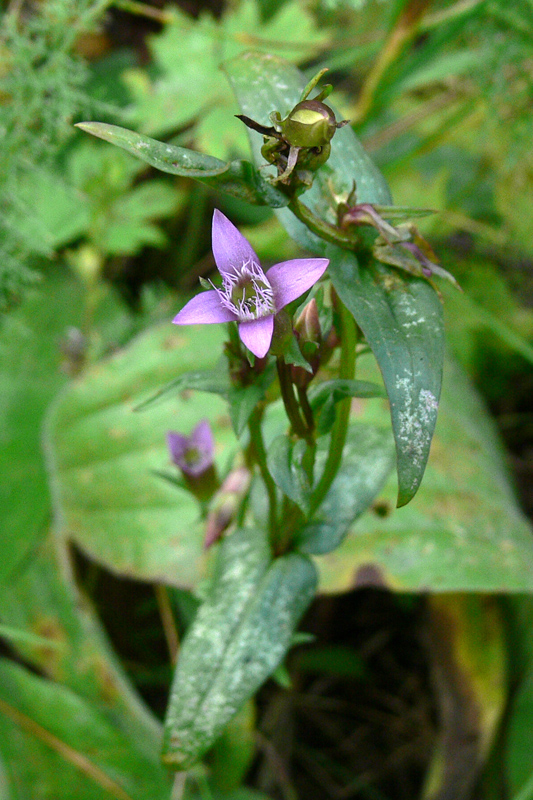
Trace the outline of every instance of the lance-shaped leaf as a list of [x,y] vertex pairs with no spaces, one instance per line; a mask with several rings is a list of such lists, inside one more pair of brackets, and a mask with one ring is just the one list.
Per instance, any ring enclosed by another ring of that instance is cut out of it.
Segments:
[[311,493],[310,481],[303,462],[307,446],[305,442],[300,440],[295,443],[284,434],[275,438],[268,450],[267,457],[267,464],[269,471],[277,486],[306,513],[308,512]]
[[396,443],[399,488],[398,495],[398,507],[407,504],[417,491],[422,479],[436,422],[441,386],[444,355],[444,331],[442,305],[435,291],[427,281],[413,277],[390,272],[376,262],[361,266],[354,254],[330,246],[328,253],[330,260],[329,273],[334,287],[343,302],[353,315],[372,349],[382,373],[390,404],[393,429]]
[[[446,364],[442,402],[426,474],[416,501],[398,510],[393,510],[398,487],[396,477],[392,474],[380,497],[354,525],[340,547],[317,560],[322,592],[336,593],[363,586],[385,586],[392,590],[412,592],[440,592],[533,593],[533,539],[531,526],[519,509],[507,475],[502,451],[488,414],[464,375],[450,359]],[[357,417],[382,427],[386,425],[389,410],[383,400],[360,401],[362,412]],[[361,377],[375,381],[377,369],[371,358],[361,357],[358,368]]]
[[277,667],[290,646],[294,629],[315,593],[317,571],[305,556],[293,553],[271,561],[268,545],[261,532],[246,528],[231,534],[221,545],[216,574],[208,597],[200,609],[183,643],[171,693],[165,726],[163,761],[185,770],[197,761],[215,741],[231,718]]
[[316,425],[319,435],[329,433],[335,421],[335,404],[347,397],[370,398],[385,397],[385,390],[380,386],[367,381],[340,379],[333,379],[317,385],[310,390],[309,397],[311,406],[316,416]]
[[225,359],[220,361],[214,369],[194,370],[184,373],[165,385],[154,394],[139,404],[134,410],[139,411],[145,410],[157,402],[165,400],[171,395],[178,395],[182,392],[194,390],[226,396],[231,386],[227,370],[227,364]]
[[[389,206],[392,202],[387,183],[364,149],[349,125],[337,130],[331,142],[331,154],[328,162],[317,171],[312,188],[301,197],[303,201],[316,215],[335,224],[335,195],[350,193],[356,182],[358,202],[374,203]],[[299,102],[301,94],[307,83],[306,76],[294,66],[280,57],[252,52],[248,52],[225,63],[225,70],[232,85],[243,114],[266,126],[271,125],[269,116],[272,111],[279,111],[283,118]],[[324,254],[325,242],[313,234],[285,208],[280,208],[276,213],[288,232],[300,245],[313,252]],[[265,161],[260,151],[263,141],[262,134],[248,130],[254,159],[257,166],[265,165]]]
[[[329,491],[311,520],[297,534],[298,549],[309,554],[319,555],[330,552],[339,546],[352,524],[370,505],[381,490],[394,464],[394,452],[390,430],[366,424],[352,423],[343,452],[343,463]],[[317,451],[316,473],[319,474],[327,456],[324,449]]]
[[118,146],[144,161],[158,170],[175,175],[192,178],[208,185],[254,204],[281,207],[287,205],[288,200],[284,194],[269,184],[249,162],[241,160],[228,162],[178,146],[164,143],[121,127],[105,123],[87,122],[78,124],[78,128]]

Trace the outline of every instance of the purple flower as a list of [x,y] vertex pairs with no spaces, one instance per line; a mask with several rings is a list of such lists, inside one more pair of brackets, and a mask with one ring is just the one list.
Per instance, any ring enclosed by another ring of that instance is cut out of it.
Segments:
[[243,343],[256,357],[261,358],[267,354],[272,340],[275,314],[314,285],[326,270],[330,260],[321,258],[294,259],[274,265],[265,274],[252,247],[231,222],[220,211],[214,210],[212,229],[212,248],[217,267],[222,277],[222,288],[215,288],[199,294],[189,301],[173,320],[174,324],[208,324],[234,321],[239,324],[239,334]]
[[172,460],[182,471],[185,475],[191,478],[197,478],[205,472],[213,465],[214,443],[212,432],[208,420],[202,420],[194,429],[189,437],[170,430],[167,434],[167,441]]

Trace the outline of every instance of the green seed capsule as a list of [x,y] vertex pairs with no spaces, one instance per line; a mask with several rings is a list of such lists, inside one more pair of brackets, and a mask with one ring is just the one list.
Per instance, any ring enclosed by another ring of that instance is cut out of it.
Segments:
[[321,147],[329,143],[335,133],[337,126],[335,116],[331,108],[321,102],[313,100],[306,100],[296,105],[285,120],[281,124],[282,135],[291,146],[302,148],[308,148]]

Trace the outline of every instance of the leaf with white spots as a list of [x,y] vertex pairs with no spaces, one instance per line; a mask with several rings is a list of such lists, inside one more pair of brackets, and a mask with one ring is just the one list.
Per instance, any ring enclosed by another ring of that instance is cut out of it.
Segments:
[[165,725],[163,760],[177,769],[186,769],[198,761],[219,736],[228,722],[278,666],[290,646],[295,628],[314,595],[316,584],[316,569],[307,557],[294,552],[271,561],[269,548],[263,533],[252,529],[241,529],[224,539],[219,552],[215,575],[207,598],[201,607],[183,643],[171,692]]
[[77,125],[82,130],[123,149],[160,171],[197,180],[205,184],[254,204],[278,207],[286,205],[288,200],[283,193],[269,184],[249,162],[241,160],[228,162],[178,146],[164,143],[139,133],[111,124],[95,122],[84,122]]
[[[533,544],[532,527],[518,507],[507,473],[502,449],[489,416],[461,369],[451,361],[447,361],[439,416],[424,480],[415,501],[400,509],[393,509],[398,484],[392,475],[381,495],[353,525],[339,548],[315,560],[320,573],[320,590],[326,593],[337,593],[365,586],[379,586],[402,592],[438,592],[533,593]],[[358,418],[377,426],[385,424],[388,413],[387,403],[377,400],[359,401]],[[377,368],[370,356],[359,359],[359,377],[375,381]]]
[[436,422],[441,385],[444,354],[444,331],[442,306],[437,294],[427,281],[411,276],[391,272],[376,262],[361,266],[355,255],[332,246],[326,251],[330,260],[329,273],[334,287],[343,302],[355,318],[375,356],[382,373],[390,404],[393,429],[396,445],[399,488],[397,504],[402,506],[409,502],[419,488],[424,472]]
[[[343,462],[325,498],[311,520],[295,535],[299,551],[314,555],[329,553],[340,545],[354,521],[369,507],[382,488],[388,476],[394,467],[394,451],[390,427],[385,428],[353,422],[350,427],[343,453]],[[319,475],[321,468],[325,460],[325,451],[318,449],[316,471]]]
[[57,529],[91,557],[115,572],[134,578],[187,587],[196,585],[201,573],[203,532],[199,506],[190,493],[160,478],[161,471],[173,470],[166,442],[167,431],[172,430],[188,435],[201,419],[208,418],[215,436],[215,462],[222,469],[235,442],[225,402],[220,396],[188,390],[139,412],[135,410],[171,379],[176,380],[182,375],[213,370],[222,348],[224,333],[222,326],[193,326],[181,331],[167,322],[147,330],[124,348],[91,367],[69,385],[56,402],[48,419],[45,442]]

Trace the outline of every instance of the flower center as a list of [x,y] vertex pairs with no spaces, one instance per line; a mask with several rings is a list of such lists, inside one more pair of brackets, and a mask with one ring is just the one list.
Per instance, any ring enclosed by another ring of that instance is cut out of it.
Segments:
[[199,450],[199,449],[193,446],[189,446],[185,451],[183,455],[183,459],[187,467],[194,467],[200,463],[202,459],[202,455]]
[[248,261],[238,268],[234,268],[234,272],[223,274],[223,285],[221,289],[216,289],[219,295],[222,304],[236,315],[241,322],[256,320],[274,314],[275,308],[273,290],[261,267],[253,261]]

